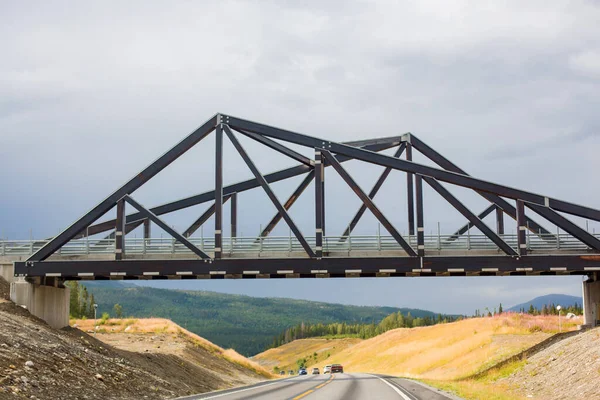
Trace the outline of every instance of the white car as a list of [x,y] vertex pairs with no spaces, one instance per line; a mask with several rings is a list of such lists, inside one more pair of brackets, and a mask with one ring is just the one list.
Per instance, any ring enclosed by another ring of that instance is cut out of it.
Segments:
[[326,365],[323,369],[323,374],[331,373],[331,365]]

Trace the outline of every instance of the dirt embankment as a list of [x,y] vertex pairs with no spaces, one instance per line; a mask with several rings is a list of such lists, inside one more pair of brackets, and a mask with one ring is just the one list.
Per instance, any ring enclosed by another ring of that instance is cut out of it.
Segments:
[[[201,340],[195,341],[178,332],[146,335],[123,334],[114,338],[120,349],[102,341],[80,330],[71,328],[55,330],[11,302],[0,302],[0,398],[60,399],[163,399],[215,390],[265,380],[264,372],[254,368],[247,359],[224,351],[218,351]],[[1,293],[6,292],[7,283],[0,278]]]
[[505,383],[514,388],[514,392],[522,394],[529,398],[549,400],[568,399],[600,399],[600,328],[596,328],[558,342],[530,357],[522,368],[507,378],[499,380],[499,383]]

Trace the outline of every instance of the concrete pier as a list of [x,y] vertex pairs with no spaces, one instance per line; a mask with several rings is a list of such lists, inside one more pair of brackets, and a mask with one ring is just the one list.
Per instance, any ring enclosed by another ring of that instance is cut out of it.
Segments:
[[31,314],[43,320],[54,328],[60,329],[69,325],[70,290],[55,282],[56,286],[41,285],[29,282],[22,278],[18,278],[14,277],[14,268],[12,263],[0,263],[0,276],[5,280],[10,283],[10,299],[16,304],[20,306],[24,306]]
[[583,301],[584,319],[584,323],[586,326],[595,327],[600,325],[600,281],[597,273],[595,273],[587,279],[589,280],[583,282]]

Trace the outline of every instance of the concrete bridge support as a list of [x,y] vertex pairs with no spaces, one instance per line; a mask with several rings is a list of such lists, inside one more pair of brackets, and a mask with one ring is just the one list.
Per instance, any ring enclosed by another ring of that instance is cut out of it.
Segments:
[[43,285],[29,282],[22,278],[15,278],[13,263],[9,264],[0,264],[0,276],[10,283],[10,299],[16,304],[20,306],[24,306],[31,314],[43,320],[52,327],[58,329],[65,327],[69,325],[70,297],[70,290],[62,285],[59,281],[52,282],[55,286]]
[[592,275],[587,280],[583,282],[583,300],[584,324],[587,326],[595,327],[600,325],[600,282],[598,274],[597,272]]

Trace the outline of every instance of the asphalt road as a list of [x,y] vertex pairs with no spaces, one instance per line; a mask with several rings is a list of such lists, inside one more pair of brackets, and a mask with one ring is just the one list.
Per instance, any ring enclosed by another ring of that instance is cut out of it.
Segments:
[[226,400],[254,399],[259,400],[275,399],[288,400],[370,400],[442,400],[457,399],[453,397],[448,397],[436,390],[408,380],[390,377],[354,373],[352,374],[314,375],[300,376],[274,381],[265,382],[250,386],[180,398],[187,400],[213,399]]

